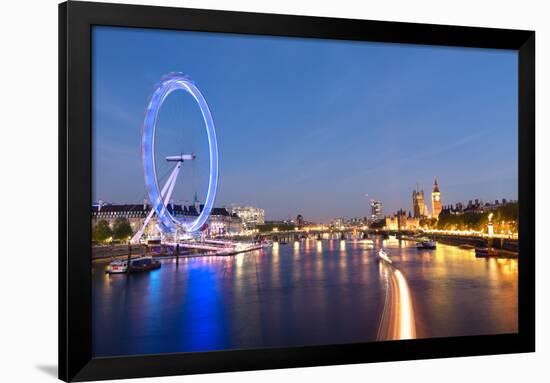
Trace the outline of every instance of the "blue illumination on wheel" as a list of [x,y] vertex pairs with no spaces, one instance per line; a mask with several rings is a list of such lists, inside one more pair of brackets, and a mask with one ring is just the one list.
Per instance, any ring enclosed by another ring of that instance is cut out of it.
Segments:
[[[190,79],[181,73],[172,73],[162,78],[160,83],[153,93],[149,101],[142,130],[142,139],[141,148],[145,182],[148,195],[160,225],[165,232],[174,233],[179,228],[188,233],[194,233],[201,229],[209,217],[215,200],[218,176],[218,151],[214,123],[206,101],[200,91]],[[183,90],[191,94],[199,105],[206,128],[209,146],[210,167],[208,190],[204,207],[197,218],[190,222],[184,222],[177,219],[169,212],[161,195],[156,174],[155,157],[155,135],[158,113],[162,104],[168,95],[175,90]]]

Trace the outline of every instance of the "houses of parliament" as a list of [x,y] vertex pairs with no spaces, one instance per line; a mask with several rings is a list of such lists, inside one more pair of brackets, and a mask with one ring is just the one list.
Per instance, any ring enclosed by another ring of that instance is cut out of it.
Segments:
[[437,176],[434,180],[431,196],[431,202],[432,210],[431,215],[425,200],[424,190],[415,189],[412,194],[413,202],[413,214],[414,218],[422,218],[427,217],[438,218],[440,213],[442,209],[441,194],[437,180]]

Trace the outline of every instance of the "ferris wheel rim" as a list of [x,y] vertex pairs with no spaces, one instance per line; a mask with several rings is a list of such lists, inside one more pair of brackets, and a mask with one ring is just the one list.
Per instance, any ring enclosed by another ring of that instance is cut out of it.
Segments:
[[[151,95],[145,115],[142,131],[142,138],[141,149],[145,183],[148,195],[160,225],[168,232],[175,232],[179,229],[189,233],[194,233],[201,229],[210,215],[216,196],[219,164],[217,142],[215,128],[211,113],[205,98],[193,82],[186,76],[180,73],[172,73],[163,77]],[[200,108],[208,138],[209,148],[209,181],[207,194],[204,206],[197,217],[190,222],[182,222],[175,218],[169,210],[161,194],[156,173],[155,156],[155,138],[157,118],[161,107],[165,99],[175,90],[184,90],[192,96]]]

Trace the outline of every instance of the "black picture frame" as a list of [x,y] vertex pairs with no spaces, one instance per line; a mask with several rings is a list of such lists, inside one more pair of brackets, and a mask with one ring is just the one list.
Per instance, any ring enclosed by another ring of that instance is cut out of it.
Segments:
[[[535,350],[535,56],[535,31],[530,31],[375,21],[207,10],[68,1],[59,5],[59,378],[66,381],[80,381],[281,368],[512,353],[531,352]],[[471,336],[301,347],[151,355],[92,358],[91,221],[91,49],[91,28],[95,25],[167,29],[384,42],[506,49],[517,50],[518,54],[519,202],[520,211],[519,224],[520,250],[518,278],[518,334]]]

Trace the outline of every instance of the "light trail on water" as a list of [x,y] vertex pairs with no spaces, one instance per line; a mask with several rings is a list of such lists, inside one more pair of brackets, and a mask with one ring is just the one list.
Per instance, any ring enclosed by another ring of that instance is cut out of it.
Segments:
[[416,329],[414,313],[410,292],[407,282],[403,275],[399,270],[395,269],[393,274],[395,277],[397,282],[399,294],[398,293],[399,321],[399,339],[414,339],[416,336]]
[[409,287],[405,277],[393,264],[385,252],[380,257],[380,271],[382,279],[386,282],[386,297],[378,331],[378,340],[391,340],[412,339],[416,338],[416,326],[413,305]]

